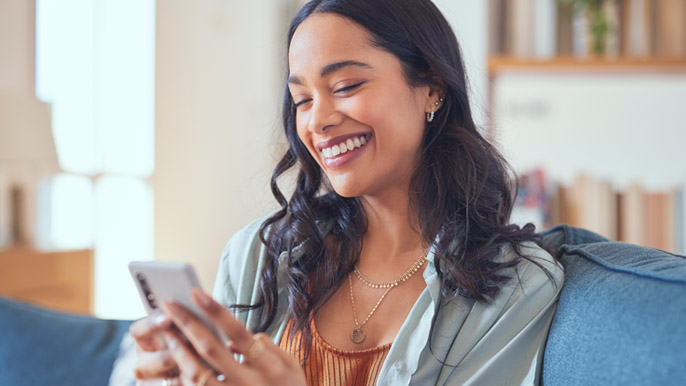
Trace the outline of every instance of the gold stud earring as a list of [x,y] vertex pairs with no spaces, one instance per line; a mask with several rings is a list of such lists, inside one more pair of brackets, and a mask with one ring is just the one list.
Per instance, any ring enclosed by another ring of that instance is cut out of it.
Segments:
[[426,116],[427,122],[431,123],[433,120],[435,116],[435,112],[437,107],[444,101],[444,98],[439,98],[439,100],[435,102],[435,106],[434,110],[430,113],[427,113]]

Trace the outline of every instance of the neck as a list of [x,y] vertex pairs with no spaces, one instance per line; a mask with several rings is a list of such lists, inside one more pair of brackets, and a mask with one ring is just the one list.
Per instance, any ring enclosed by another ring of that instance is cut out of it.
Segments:
[[422,244],[422,238],[419,232],[419,222],[417,214],[409,209],[409,188],[383,192],[385,194],[374,196],[365,196],[360,199],[368,220],[368,227],[364,237],[363,255],[361,261],[361,267],[364,262],[366,256],[373,256],[373,260],[379,263],[389,263],[396,262],[403,265],[405,261],[413,262],[421,256]]

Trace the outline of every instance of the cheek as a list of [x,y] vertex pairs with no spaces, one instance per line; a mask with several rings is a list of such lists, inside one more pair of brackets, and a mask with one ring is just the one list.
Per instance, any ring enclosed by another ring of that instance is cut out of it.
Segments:
[[305,123],[305,118],[302,117],[306,114],[299,114],[296,118],[296,127],[298,136],[301,142],[303,143],[317,163],[320,163],[320,161],[316,150],[313,146],[311,132],[307,129],[307,125]]
[[395,148],[401,151],[407,151],[412,149],[417,146],[417,142],[422,138],[425,127],[423,107],[413,96],[407,89],[397,89],[394,94],[380,95],[373,100],[372,108],[361,109],[364,111],[364,122],[367,122],[374,127],[379,137],[383,137],[385,143],[392,143]]
[[382,129],[386,124],[389,118],[389,105],[393,103],[389,103],[389,99],[387,93],[367,92],[362,96],[342,99],[338,101],[338,110],[347,117],[361,124],[370,128],[375,131]]
[[303,142],[305,142],[305,138],[308,136],[308,132],[306,122],[306,114],[298,113],[296,113],[296,120],[295,118],[296,127],[298,135]]

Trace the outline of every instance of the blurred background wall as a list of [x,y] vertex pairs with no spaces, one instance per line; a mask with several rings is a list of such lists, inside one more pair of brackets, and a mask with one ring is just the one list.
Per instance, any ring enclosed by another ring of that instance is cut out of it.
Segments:
[[[112,318],[136,318],[144,314],[125,264],[132,260],[191,261],[207,291],[212,287],[221,252],[229,237],[245,224],[277,208],[267,186],[273,167],[285,149],[280,123],[280,107],[285,75],[285,32],[299,0],[234,1],[230,0],[43,0],[19,2],[0,0],[0,95],[23,93],[50,105],[51,119],[45,132],[53,134],[60,173],[0,164],[0,233],[12,227],[12,181],[20,180],[24,190],[23,214],[30,239],[21,251],[7,236],[1,241],[0,263],[29,276],[36,269],[27,256],[49,257],[51,262],[83,252],[93,265],[84,272],[63,266],[44,270],[47,277],[64,276],[63,281],[87,279],[84,287],[60,287],[64,298],[75,292],[90,291],[83,307],[75,310]],[[658,58],[653,55],[618,54],[612,59],[582,51],[563,52],[559,41],[539,41],[541,37],[563,36],[565,21],[555,0],[507,2],[436,0],[458,34],[467,67],[474,117],[486,135],[499,145],[523,180],[516,222],[534,221],[542,229],[556,222],[576,222],[619,239],[621,196],[630,186],[640,186],[645,193],[674,191],[674,207],[659,209],[673,214],[673,226],[663,229],[672,233],[674,251],[682,247],[676,234],[686,235],[679,223],[677,196],[686,179],[681,150],[686,142],[683,107],[686,96],[686,60],[682,57]],[[570,192],[580,175],[586,176],[585,187],[598,180],[610,186],[610,195],[589,194],[580,188]],[[604,213],[610,207],[615,228],[596,219],[584,219],[583,212]],[[25,127],[1,128],[14,140]],[[574,193],[589,205],[569,206]],[[34,289],[21,287],[18,295],[33,301],[27,294]],[[648,221],[642,213],[630,226],[641,223]]]

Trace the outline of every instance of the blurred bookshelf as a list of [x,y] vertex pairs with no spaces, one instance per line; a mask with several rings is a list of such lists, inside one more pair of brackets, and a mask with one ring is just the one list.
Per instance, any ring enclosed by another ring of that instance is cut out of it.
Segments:
[[489,57],[488,66],[488,72],[491,77],[509,71],[552,71],[572,73],[675,73],[686,74],[686,59],[652,58],[632,58],[628,57],[618,58],[605,58],[601,57],[581,58],[570,56],[560,56],[548,59],[522,58],[511,56],[498,55]]
[[[630,103],[626,92],[619,98],[591,102],[579,99],[579,95],[592,96],[606,84],[617,90],[624,90],[616,84],[633,83],[643,99],[668,100],[676,94],[661,95],[665,83],[682,80],[686,74],[686,0],[488,0],[488,52],[489,108],[503,123],[488,122],[488,126],[504,132],[492,133],[516,157],[522,150],[544,152],[546,156],[540,167],[531,167],[533,157],[522,157],[527,167],[517,169],[519,186],[512,218],[517,223],[533,222],[539,230],[563,223],[592,230],[612,240],[628,242],[686,255],[686,174],[669,173],[672,182],[658,187],[638,178],[626,184],[626,172],[621,177],[611,174],[609,166],[600,172],[591,165],[572,168],[573,162],[562,162],[565,176],[576,175],[572,180],[552,177],[553,163],[570,154],[548,152],[540,146],[566,146],[584,149],[588,138],[579,133],[575,140],[569,135],[560,135],[563,145],[551,144],[548,136],[539,137],[529,149],[524,147],[526,139],[512,145],[513,138],[536,138],[547,124],[548,130],[567,130],[575,125],[589,125],[595,123],[592,119],[573,123],[560,123],[571,116],[559,113],[563,108],[572,109],[580,115],[591,112],[608,114],[630,108],[649,118],[661,113],[641,109],[640,102]],[[651,130],[654,140],[647,154],[627,150],[622,156],[612,152],[619,165],[631,157],[658,157],[662,148],[675,149],[667,142],[680,140],[664,134],[676,132],[656,124]],[[628,138],[623,122],[611,128],[606,118],[596,130],[603,133],[603,138]],[[569,84],[578,81],[582,84],[597,84],[584,94],[572,94],[576,90]],[[614,81],[596,83],[597,75],[610,75]],[[643,90],[653,81],[655,85],[644,97]],[[680,120],[668,109],[671,113],[665,119]],[[552,95],[553,90],[561,86],[559,93]],[[519,73],[527,76],[518,80]],[[597,102],[596,108],[587,106]]]
[[518,190],[513,213],[513,221],[519,223],[533,222],[539,229],[547,229],[558,224],[567,224],[591,230],[611,240],[625,242],[660,249],[668,252],[686,255],[686,184],[676,185],[666,189],[649,189],[639,184],[633,184],[620,188],[605,179],[579,174],[571,184],[561,184],[548,179],[543,169],[536,169],[518,176]]
[[669,71],[686,72],[686,0],[489,0],[489,74],[493,75],[505,70],[520,69],[572,70],[577,71],[598,70],[656,72]]

